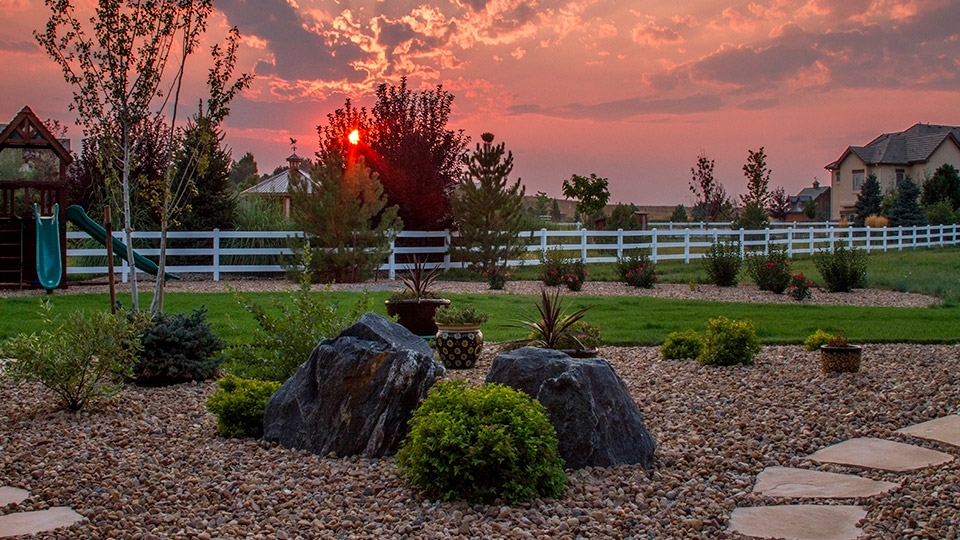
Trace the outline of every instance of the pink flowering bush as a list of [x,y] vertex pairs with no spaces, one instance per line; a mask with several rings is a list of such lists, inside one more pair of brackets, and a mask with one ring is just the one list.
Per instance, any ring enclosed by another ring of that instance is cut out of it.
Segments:
[[800,301],[811,297],[811,288],[814,284],[813,281],[806,278],[802,272],[791,276],[790,286],[788,292],[795,300]]
[[541,255],[541,279],[546,286],[565,286],[572,291],[579,291],[586,280],[588,273],[582,260],[574,259],[564,259],[561,252],[557,250],[550,250]]
[[618,259],[618,271],[621,278],[625,283],[634,287],[652,288],[657,280],[655,264],[651,262],[647,251],[640,251],[640,252]]
[[781,295],[791,283],[790,262],[784,248],[774,245],[769,245],[767,254],[762,254],[753,255],[748,258],[747,267],[752,278],[761,290],[770,291]]

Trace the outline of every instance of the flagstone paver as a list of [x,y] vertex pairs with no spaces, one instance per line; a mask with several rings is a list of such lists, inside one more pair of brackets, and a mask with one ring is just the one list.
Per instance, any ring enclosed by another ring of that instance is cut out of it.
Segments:
[[23,489],[6,486],[0,486],[0,507],[13,503],[17,503],[18,504],[29,497],[29,492]]
[[71,525],[85,518],[68,507],[54,507],[47,510],[15,513],[0,516],[0,538],[10,537],[33,534]]
[[910,426],[897,430],[897,433],[901,433],[925,439],[933,440],[949,444],[960,447],[960,416],[956,415],[951,415]]
[[769,467],[759,474],[754,488],[754,492],[773,497],[824,498],[851,498],[875,496],[900,486],[896,483],[870,480],[859,476],[785,467]]
[[897,472],[910,471],[927,467],[941,465],[952,460],[953,456],[945,453],[916,446],[882,439],[865,437],[851,439],[820,450],[810,455],[807,459],[821,463],[834,463],[872,469],[878,469]]
[[868,513],[859,506],[802,505],[772,506],[739,508],[733,511],[729,524],[730,529],[748,536],[763,538],[783,538],[795,540],[854,540],[863,532],[857,525]]

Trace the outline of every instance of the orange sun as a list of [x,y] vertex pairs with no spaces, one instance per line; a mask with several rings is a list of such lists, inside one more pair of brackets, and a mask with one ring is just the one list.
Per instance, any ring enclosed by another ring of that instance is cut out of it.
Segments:
[[348,139],[350,143],[355,145],[358,144],[359,140],[359,132],[356,128],[348,135]]

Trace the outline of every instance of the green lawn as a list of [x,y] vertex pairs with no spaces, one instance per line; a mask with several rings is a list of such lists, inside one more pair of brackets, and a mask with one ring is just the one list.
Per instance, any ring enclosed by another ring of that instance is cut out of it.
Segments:
[[[587,297],[565,298],[568,309],[593,306],[586,316],[587,321],[602,327],[605,344],[660,344],[669,332],[691,328],[703,331],[708,318],[722,315],[732,318],[748,317],[755,323],[760,339],[765,343],[799,343],[818,328],[830,331],[843,330],[854,342],[880,342],[951,343],[960,342],[960,307],[910,308],[882,308],[788,304],[761,304],[684,301],[639,297]],[[167,312],[189,311],[202,305],[209,309],[208,317],[215,331],[230,343],[239,343],[250,336],[255,322],[227,293],[167,293],[165,303]],[[511,322],[535,311],[535,296],[471,294],[467,295],[448,295],[455,302],[471,302],[494,316],[483,328],[486,339],[493,342],[523,338],[526,331],[508,326]],[[34,331],[41,327],[38,306],[43,297],[15,297],[0,299],[0,339],[22,332]],[[106,309],[108,302],[107,294],[78,294],[48,296],[58,313],[78,309]],[[324,293],[345,307],[355,304],[358,293]],[[280,293],[248,293],[258,303],[269,306],[275,298],[284,299],[288,296]],[[373,310],[383,315],[387,292],[371,294]],[[120,295],[121,300],[129,306],[129,296]],[[143,295],[142,304],[147,305],[150,297]]]

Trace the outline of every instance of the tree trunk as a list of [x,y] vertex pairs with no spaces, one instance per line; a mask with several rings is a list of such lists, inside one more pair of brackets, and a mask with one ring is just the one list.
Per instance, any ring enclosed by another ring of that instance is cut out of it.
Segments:
[[[125,119],[123,123],[123,157],[122,190],[124,222],[124,230],[127,249],[127,260],[130,273],[131,295],[131,303],[133,311],[139,311],[139,307],[137,283],[137,274],[132,243],[132,225],[130,195],[130,147],[129,132],[130,128],[129,121]],[[108,245],[108,253],[112,246]],[[112,240],[108,239],[108,244]]]

